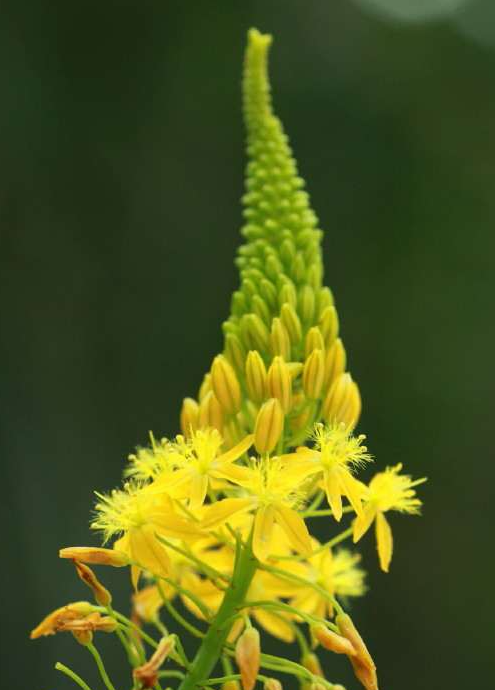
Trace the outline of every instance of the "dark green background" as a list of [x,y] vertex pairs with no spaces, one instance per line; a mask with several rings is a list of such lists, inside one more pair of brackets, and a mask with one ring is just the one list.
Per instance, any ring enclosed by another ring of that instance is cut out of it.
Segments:
[[[220,326],[238,279],[232,261],[238,243],[244,158],[240,103],[240,75],[245,33],[251,24],[275,34],[271,71],[277,110],[286,125],[323,228],[327,283],[334,289],[352,371],[364,394],[362,426],[380,466],[401,462],[415,475],[426,475],[424,518],[391,517],[397,544],[390,575],[378,572],[372,539],[365,539],[364,556],[371,592],[352,609],[375,657],[384,690],[490,688],[493,681],[493,539],[490,512],[495,476],[493,442],[494,378],[493,273],[495,202],[495,53],[466,40],[448,23],[402,26],[383,23],[346,0],[229,2],[107,1],[27,3],[13,0],[2,4],[0,31],[0,233],[1,271],[0,412],[2,484],[2,638],[2,689],[61,690],[74,686],[52,669],[56,659],[70,664],[99,689],[88,654],[66,635],[30,643],[27,633],[48,610],[87,595],[68,564],[57,561],[58,546],[96,542],[88,531],[93,489],[107,490],[119,482],[124,457],[153,430],[159,434],[175,434],[181,397],[195,392],[202,375],[221,345]],[[110,639],[100,642],[119,688],[128,686],[119,673],[123,658]],[[105,573],[123,609],[130,588],[124,572]],[[357,688],[342,659],[327,658],[350,690]]]

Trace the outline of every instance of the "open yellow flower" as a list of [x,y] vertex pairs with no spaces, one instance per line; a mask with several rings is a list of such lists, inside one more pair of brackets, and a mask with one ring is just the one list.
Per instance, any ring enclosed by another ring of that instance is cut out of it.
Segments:
[[181,436],[177,437],[176,442],[173,446],[174,452],[174,460],[179,468],[172,473],[166,473],[163,482],[159,476],[155,482],[160,486],[164,486],[168,492],[179,492],[183,495],[188,497],[189,509],[195,510],[201,507],[205,500],[209,487],[214,480],[223,479],[235,482],[245,476],[245,468],[234,464],[249,448],[253,442],[253,435],[248,435],[239,443],[225,453],[221,453],[223,438],[216,429],[210,428],[192,432],[191,437],[187,439]]
[[208,507],[201,525],[206,529],[211,529],[226,522],[233,516],[243,512],[255,511],[253,530],[253,550],[256,557],[263,561],[270,555],[272,546],[272,537],[275,525],[279,525],[293,550],[308,556],[311,552],[311,543],[309,534],[304,521],[297,511],[304,497],[299,488],[308,476],[308,467],[302,464],[288,464],[279,457],[253,459],[250,468],[246,468],[243,478],[230,479],[244,489],[243,496],[238,498],[226,498]]
[[379,559],[381,568],[384,572],[388,572],[393,552],[393,540],[391,528],[385,516],[386,512],[391,510],[411,514],[420,514],[421,501],[416,496],[414,487],[426,481],[426,477],[414,480],[408,475],[401,474],[402,464],[397,465],[375,475],[369,485],[363,512],[353,522],[353,540],[355,544],[366,533],[375,519],[376,523],[376,536]]
[[114,544],[114,548],[126,554],[132,562],[132,580],[135,588],[142,568],[158,575],[169,573],[170,559],[165,548],[156,538],[156,534],[188,541],[196,539],[202,534],[195,523],[175,513],[173,501],[166,493],[153,490],[153,485],[144,485],[134,482],[125,483],[123,490],[115,490],[109,495],[97,494],[99,501],[96,506],[97,517],[92,524],[92,528],[103,532],[105,541],[116,535],[122,535]]
[[365,489],[364,485],[353,477],[353,471],[372,459],[366,447],[362,445],[365,435],[353,436],[350,429],[343,424],[339,423],[327,426],[320,423],[315,425],[314,436],[315,444],[314,448],[302,447],[298,449],[297,453],[291,455],[295,462],[305,461],[314,468],[313,474],[322,473],[321,485],[326,494],[327,500],[336,520],[340,521],[343,511],[342,496],[346,496],[355,511],[358,515],[362,513],[362,505],[361,500]]

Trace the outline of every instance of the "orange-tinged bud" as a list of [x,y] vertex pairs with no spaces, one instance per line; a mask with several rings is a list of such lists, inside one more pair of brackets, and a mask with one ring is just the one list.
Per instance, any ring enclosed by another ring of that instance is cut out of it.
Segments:
[[230,415],[236,414],[240,410],[241,404],[241,394],[239,382],[232,366],[224,355],[219,355],[214,359],[211,371],[212,381],[212,387],[215,395],[225,412]]
[[266,399],[267,393],[267,374],[265,365],[262,358],[257,350],[251,350],[247,355],[245,371],[246,373],[246,385],[249,397],[256,403],[261,403]]
[[83,646],[86,646],[92,643],[93,637],[93,632],[90,630],[82,630],[78,631],[73,629],[72,634],[76,641]]
[[318,327],[314,326],[308,330],[305,340],[305,359],[309,356],[313,350],[317,349],[324,350],[325,346],[322,334]]
[[36,628],[31,631],[30,639],[36,639],[42,636],[52,635],[56,633],[65,622],[87,616],[94,611],[94,606],[88,602],[84,601],[71,603],[57,609],[46,616]]
[[327,351],[325,358],[325,369],[324,386],[327,390],[335,380],[339,376],[345,371],[346,363],[346,353],[342,342],[339,337]]
[[336,618],[336,623],[342,636],[348,639],[355,651],[355,655],[349,657],[355,673],[356,677],[367,690],[378,690],[378,685],[375,664],[361,636],[354,625],[353,621],[348,614],[339,614]]
[[283,690],[283,687],[281,683],[278,679],[273,678],[269,678],[265,681],[264,686],[264,690]]
[[184,436],[189,438],[193,432],[197,430],[199,417],[199,406],[196,400],[187,396],[183,401],[180,416],[180,423],[182,432]]
[[289,368],[282,357],[276,356],[273,360],[268,370],[267,378],[268,388],[271,397],[278,399],[284,412],[287,413],[290,411],[292,404],[292,382]]
[[59,557],[96,565],[106,565],[116,567],[121,567],[129,565],[129,557],[123,552],[118,550],[95,547],[66,547],[59,550]]
[[348,656],[354,656],[356,653],[352,644],[347,638],[334,632],[322,623],[319,623],[311,627],[311,632],[314,638],[326,649],[338,654],[345,654]]
[[260,636],[258,631],[254,627],[250,627],[243,632],[236,643],[235,652],[235,659],[240,671],[243,690],[253,690],[255,685],[260,666]]
[[166,659],[175,648],[175,635],[170,635],[165,637],[161,638],[155,651],[149,660],[142,665],[134,669],[133,674],[134,678],[140,682],[143,688],[152,688],[157,684],[158,678],[158,671]]
[[308,652],[303,657],[301,660],[301,664],[314,675],[322,677],[324,676],[318,657],[314,653]]
[[289,360],[290,356],[291,345],[289,335],[287,330],[280,318],[277,317],[273,319],[272,323],[270,339],[271,346],[271,350],[274,356],[278,355],[284,357],[285,361]]
[[339,325],[338,316],[334,306],[332,305],[326,307],[323,311],[320,318],[319,325],[324,341],[326,347],[330,347],[337,337],[339,330]]
[[209,427],[214,428],[221,432],[223,427],[223,423],[224,417],[222,408],[218,400],[211,389],[201,401],[199,407],[199,427],[204,429]]
[[304,365],[302,382],[304,392],[309,400],[316,400],[320,398],[323,389],[324,377],[324,360],[323,351],[320,349],[314,349],[306,360]]
[[110,605],[112,600],[112,597],[110,593],[99,581],[90,567],[76,560],[73,560],[76,570],[79,577],[92,591],[96,601],[99,604],[106,607]]
[[302,336],[302,329],[300,320],[294,308],[290,303],[284,303],[281,309],[281,319],[289,335],[292,345],[298,346],[301,342]]
[[93,632],[98,631],[108,633],[112,633],[117,629],[118,625],[115,619],[108,616],[102,617],[99,612],[94,612],[85,617],[66,621],[60,625],[58,631],[68,631],[74,633]]
[[254,432],[254,443],[256,448],[259,453],[271,453],[276,446],[282,433],[284,424],[284,414],[279,401],[275,398],[271,398],[263,404],[258,413],[256,420]]

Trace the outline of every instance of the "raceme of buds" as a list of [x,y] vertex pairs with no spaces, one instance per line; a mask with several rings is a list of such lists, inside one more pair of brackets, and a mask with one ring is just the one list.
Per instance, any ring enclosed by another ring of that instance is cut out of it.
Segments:
[[158,678],[158,671],[166,659],[175,648],[175,635],[171,635],[161,638],[155,651],[148,661],[142,665],[134,669],[133,674],[134,678],[140,682],[143,688],[152,688],[157,684]]
[[180,419],[181,430],[185,437],[189,437],[191,433],[197,430],[199,418],[199,404],[192,398],[186,397],[183,402],[181,410]]
[[74,566],[79,577],[92,591],[96,601],[99,604],[106,607],[110,605],[112,600],[112,597],[110,593],[100,582],[90,567],[74,559]]
[[355,654],[349,657],[356,676],[363,686],[368,690],[378,690],[378,686],[376,672],[376,667],[372,658],[362,638],[349,615],[343,613],[336,616],[336,623],[342,636],[348,639],[355,651]]
[[121,551],[111,549],[96,547],[66,547],[59,550],[59,557],[75,560],[86,563],[98,565],[106,565],[116,567],[121,567],[129,565],[129,557]]
[[320,349],[314,349],[306,360],[304,365],[302,381],[304,393],[309,400],[316,400],[320,398],[322,392],[324,380],[324,360],[323,351]]
[[311,631],[313,637],[326,649],[338,654],[345,654],[348,656],[354,656],[356,653],[352,644],[347,638],[334,632],[322,623],[317,623],[316,625],[312,626]]
[[256,448],[259,453],[271,453],[276,446],[281,436],[284,425],[284,414],[279,401],[275,398],[271,398],[262,405],[257,415],[254,432],[254,443]]
[[243,690],[253,690],[255,685],[260,666],[260,636],[258,630],[252,627],[248,627],[241,635],[236,643],[235,652],[235,659],[240,671]]
[[213,391],[217,399],[225,412],[230,415],[237,413],[240,409],[241,405],[241,395],[240,386],[234,370],[232,366],[224,355],[218,355],[213,362],[211,370],[211,377]]
[[292,404],[292,381],[289,367],[282,357],[276,356],[273,360],[268,370],[267,379],[269,394],[274,398],[278,399],[284,412],[287,413],[290,411]]
[[258,351],[252,349],[247,356],[245,369],[246,371],[246,386],[249,397],[256,403],[260,404],[266,399],[267,393],[267,373],[265,365]]

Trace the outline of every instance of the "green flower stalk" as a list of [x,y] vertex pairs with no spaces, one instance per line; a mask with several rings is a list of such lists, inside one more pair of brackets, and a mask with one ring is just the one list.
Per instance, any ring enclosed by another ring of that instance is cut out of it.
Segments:
[[[266,60],[272,38],[253,29],[248,34],[243,86],[248,158],[242,234],[246,240],[237,255],[241,286],[233,295],[230,316],[224,324],[224,351],[215,357],[196,398],[185,398],[180,417],[182,432],[173,439],[151,437],[151,445],[130,455],[122,488],[98,496],[93,528],[102,532],[105,546],[63,548],[59,556],[74,561],[79,578],[90,588],[96,601],[70,603],[49,614],[31,633],[32,639],[67,630],[91,653],[106,687],[115,690],[95,644],[101,632],[114,633],[129,662],[133,689],[160,687],[163,679],[179,690],[192,690],[219,685],[225,690],[251,690],[262,685],[267,690],[282,690],[282,677],[290,675],[305,689],[338,689],[329,660],[334,653],[347,655],[357,680],[367,690],[378,690],[375,663],[342,603],[366,592],[359,553],[337,546],[352,538],[356,544],[374,524],[381,570],[389,572],[393,548],[392,532],[386,514],[394,510],[415,515],[422,506],[414,488],[425,479],[414,480],[398,465],[377,473],[367,485],[355,475],[372,461],[362,435],[353,434],[362,408],[359,391],[349,372],[332,293],[322,282],[321,233],[281,123],[272,110]],[[113,609],[112,595],[87,565],[130,567],[134,592],[131,618]],[[272,635],[287,644],[287,653],[280,657],[263,653],[264,635]],[[324,520],[329,536],[322,544],[310,533],[314,518]],[[56,667],[86,690],[92,690],[78,674],[60,663]],[[196,646],[192,659],[186,655],[184,641],[192,637]],[[148,629],[157,629],[159,641]],[[322,664],[316,653],[326,654]],[[186,612],[175,606],[179,599]]]

